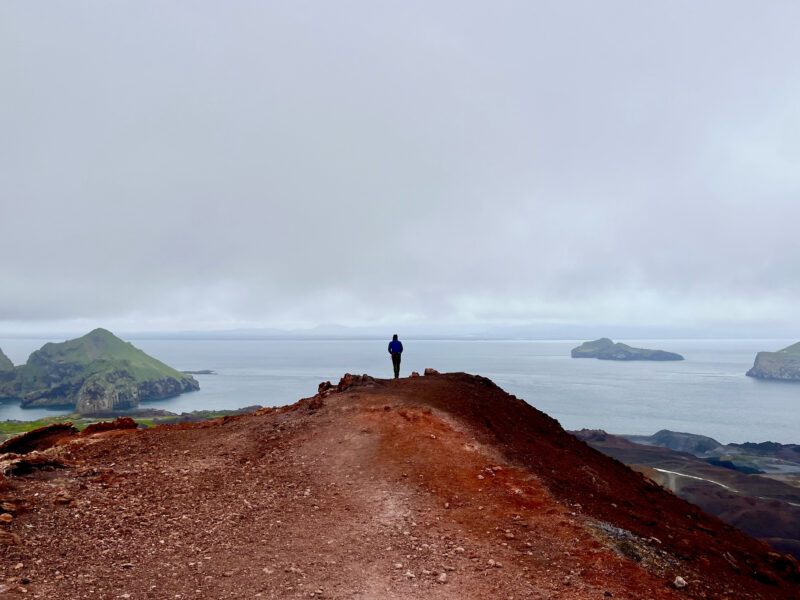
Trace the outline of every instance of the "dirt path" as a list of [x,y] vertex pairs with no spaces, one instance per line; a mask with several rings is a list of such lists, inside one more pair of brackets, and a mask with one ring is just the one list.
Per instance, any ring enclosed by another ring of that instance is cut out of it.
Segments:
[[468,422],[419,400],[419,389],[366,385],[303,402],[289,409],[269,410],[207,424],[102,433],[45,451],[69,467],[10,479],[11,489],[0,494],[14,505],[14,520],[3,529],[19,536],[21,543],[1,545],[0,598],[94,599],[353,598],[487,598],[664,600],[695,595],[670,588],[678,564],[667,552],[642,555],[625,558],[618,543],[596,527],[596,520],[581,512],[581,507],[557,501],[537,474],[513,462]]

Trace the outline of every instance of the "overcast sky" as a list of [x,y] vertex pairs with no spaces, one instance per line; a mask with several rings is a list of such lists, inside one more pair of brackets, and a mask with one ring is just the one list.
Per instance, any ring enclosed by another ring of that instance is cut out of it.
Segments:
[[405,324],[618,324],[697,328],[742,325],[800,336],[800,63],[800,3],[736,1],[375,2],[197,2],[29,2],[8,0],[0,9],[0,332],[27,331],[102,325],[127,331],[251,327],[311,327],[324,323],[399,326]]

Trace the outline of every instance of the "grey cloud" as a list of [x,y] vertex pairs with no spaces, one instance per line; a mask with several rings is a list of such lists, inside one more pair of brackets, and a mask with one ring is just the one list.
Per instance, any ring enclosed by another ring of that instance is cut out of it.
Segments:
[[0,323],[114,318],[141,327],[179,322],[184,327],[372,322],[390,318],[413,321],[533,321],[699,323],[715,318],[800,326],[796,309],[800,170],[800,66],[794,24],[800,12],[794,3],[690,2],[648,5],[623,2],[495,3],[148,3],[53,3],[45,7],[19,2],[0,8],[0,131],[0,278]]

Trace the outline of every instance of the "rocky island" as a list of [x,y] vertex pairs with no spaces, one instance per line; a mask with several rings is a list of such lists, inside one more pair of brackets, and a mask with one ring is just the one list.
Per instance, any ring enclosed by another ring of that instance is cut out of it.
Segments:
[[614,343],[610,338],[603,338],[586,342],[570,351],[572,358],[597,358],[603,360],[610,360],[629,361],[638,360],[661,361],[674,361],[685,360],[680,354],[659,350],[635,348],[622,343]]
[[74,408],[78,414],[137,407],[140,401],[163,399],[200,388],[194,377],[178,371],[155,359],[104,329],[96,329],[82,337],[60,343],[49,343],[31,354],[26,364],[14,367],[4,354],[0,359],[0,398],[20,399],[23,407],[49,407],[54,406]]
[[794,344],[776,352],[758,352],[753,367],[745,374],[748,376],[761,379],[765,379],[789,381],[800,381],[800,342]]

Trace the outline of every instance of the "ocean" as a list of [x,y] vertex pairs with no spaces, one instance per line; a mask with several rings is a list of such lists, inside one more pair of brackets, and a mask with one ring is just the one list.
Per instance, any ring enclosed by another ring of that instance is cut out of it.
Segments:
[[[664,428],[710,436],[723,443],[769,441],[800,444],[800,383],[762,381],[744,376],[753,363],[756,351],[781,349],[797,340],[624,340],[634,346],[668,350],[684,355],[684,362],[621,362],[570,358],[570,350],[584,340],[402,340],[405,348],[401,370],[402,377],[430,366],[442,372],[461,371],[488,377],[501,387],[558,420],[565,429],[603,429],[611,433],[650,434]],[[131,339],[136,347],[180,370],[214,370],[215,375],[196,375],[202,389],[196,392],[142,405],[177,412],[205,409],[233,409],[252,405],[281,406],[315,394],[320,381],[336,382],[346,372],[390,378],[393,373],[386,340],[364,339],[243,340]],[[24,363],[28,355],[48,341],[41,339],[0,339],[0,347],[15,364]],[[0,403],[0,419],[32,420],[60,413],[42,409],[21,409],[17,402]]]

